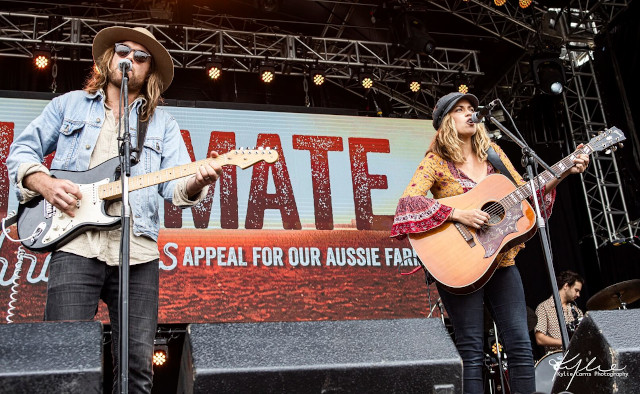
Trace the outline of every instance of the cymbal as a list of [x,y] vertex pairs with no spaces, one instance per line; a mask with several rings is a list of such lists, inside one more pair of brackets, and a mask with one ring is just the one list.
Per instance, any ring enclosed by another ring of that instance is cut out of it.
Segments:
[[640,279],[634,279],[617,283],[607,287],[594,295],[587,301],[587,310],[610,310],[617,309],[622,306],[621,302],[628,304],[636,301],[640,299]]

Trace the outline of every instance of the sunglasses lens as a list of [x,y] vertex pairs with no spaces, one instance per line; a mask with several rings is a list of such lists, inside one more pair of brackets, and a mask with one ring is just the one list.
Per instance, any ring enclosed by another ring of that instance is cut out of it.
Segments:
[[149,60],[149,59],[151,56],[145,52],[143,51],[138,50],[134,52],[134,60],[139,63],[144,63]]
[[[119,56],[123,58],[127,57],[132,50],[130,47],[124,44],[119,44],[115,44],[115,53]],[[139,63],[144,63],[148,61],[151,57],[151,55],[141,50],[134,50],[134,60]]]
[[115,49],[116,54],[119,56],[124,58],[125,57],[130,53],[131,49],[127,46],[123,44],[116,44]]

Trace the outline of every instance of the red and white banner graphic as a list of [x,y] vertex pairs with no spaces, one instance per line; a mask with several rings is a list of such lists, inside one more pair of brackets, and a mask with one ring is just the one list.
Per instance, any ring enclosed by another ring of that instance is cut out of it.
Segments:
[[[397,119],[202,108],[163,107],[177,119],[192,160],[203,159],[211,149],[222,153],[241,147],[269,147],[278,151],[279,159],[273,163],[259,163],[245,170],[232,166],[225,166],[220,180],[200,205],[182,211],[166,202],[160,213],[161,229],[158,245],[160,256],[160,323],[373,319],[419,317],[429,313],[424,275],[400,276],[418,266],[408,242],[389,238],[390,224],[399,198],[424,154],[433,133],[431,123],[424,120]],[[2,323],[38,321],[42,319],[46,294],[48,255],[33,253],[11,242],[2,235],[0,239],[0,318]],[[5,164],[11,142],[44,107],[48,101],[0,97],[0,217],[17,208],[14,192],[10,185]],[[102,305],[97,318],[109,320]]]

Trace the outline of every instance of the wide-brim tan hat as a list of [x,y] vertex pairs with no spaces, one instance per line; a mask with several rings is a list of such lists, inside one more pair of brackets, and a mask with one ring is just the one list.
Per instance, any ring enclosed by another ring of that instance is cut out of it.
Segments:
[[133,28],[118,26],[106,28],[98,32],[95,37],[93,42],[92,51],[94,62],[103,55],[108,48],[113,47],[116,43],[126,41],[132,41],[144,46],[149,51],[152,56],[162,84],[162,93],[168,88],[172,81],[174,74],[173,62],[171,56],[161,43],[155,38],[151,32],[144,28],[140,27]]

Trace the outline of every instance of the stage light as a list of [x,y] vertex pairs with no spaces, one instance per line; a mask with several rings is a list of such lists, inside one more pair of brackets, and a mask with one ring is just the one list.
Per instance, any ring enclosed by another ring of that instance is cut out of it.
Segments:
[[456,75],[455,74],[453,82],[454,86],[458,92],[465,94],[469,92],[470,79],[467,75],[460,73]]
[[312,80],[315,85],[320,86],[325,83],[325,71],[318,67],[317,67],[310,69],[310,75]]
[[168,342],[166,338],[154,338],[153,366],[163,366],[168,360]]
[[216,80],[221,76],[222,68],[222,63],[219,61],[212,61],[214,60],[207,62],[206,67],[206,72],[210,79],[212,80]]
[[532,0],[519,0],[519,4],[520,8],[524,9],[530,6],[532,2]]
[[404,12],[392,17],[392,30],[396,43],[405,48],[416,53],[429,55],[433,54],[436,48],[435,42],[428,32],[424,23],[419,17],[407,12]]
[[363,88],[368,89],[372,88],[373,84],[373,74],[366,70],[361,70],[359,73],[359,80]]
[[408,72],[405,77],[408,88],[409,87],[410,91],[415,93],[421,90],[421,84],[420,79],[417,75],[412,72]]
[[50,63],[51,53],[50,49],[48,46],[41,44],[36,44],[33,49],[33,54],[34,64],[37,69],[42,70],[48,67]]
[[275,68],[272,62],[264,61],[260,64],[259,71],[260,79],[265,83],[270,83],[274,80],[275,74]]
[[535,84],[544,93],[552,95],[559,95],[563,92],[566,81],[566,76],[563,64],[559,58],[552,57],[548,58],[540,57],[532,59],[531,64]]
[[255,2],[258,8],[264,11],[271,12],[277,12],[280,8],[282,4],[282,0],[256,0]]
[[494,4],[497,6],[503,6],[506,2],[506,0],[494,0]]
[[493,343],[492,348],[492,352],[497,355],[499,350],[501,352],[503,351],[503,347],[502,344],[498,343]]

